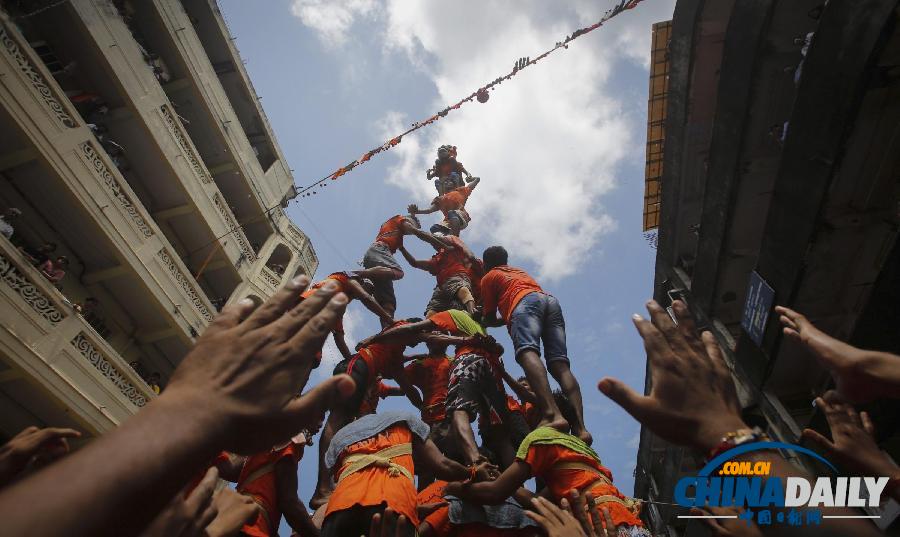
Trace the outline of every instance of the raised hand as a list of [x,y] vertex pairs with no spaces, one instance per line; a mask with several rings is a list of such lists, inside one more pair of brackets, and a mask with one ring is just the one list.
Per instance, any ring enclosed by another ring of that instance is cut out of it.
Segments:
[[584,534],[588,537],[617,537],[618,529],[609,512],[605,507],[601,507],[596,501],[591,492],[581,496],[576,489],[572,489],[569,493],[568,504],[571,508],[571,512],[581,525]]
[[79,438],[82,434],[77,430],[66,428],[55,428],[51,427],[42,429],[32,426],[23,430],[0,448],[0,486],[4,485],[14,478],[32,464],[41,465],[53,461],[69,452],[69,447],[66,438]]
[[348,393],[354,387],[348,377],[333,377],[302,398],[298,396],[325,338],[346,307],[347,297],[341,293],[336,294],[336,284],[329,282],[301,303],[299,297],[309,280],[301,275],[254,311],[252,302],[245,300],[224,309],[201,337],[176,371],[166,391],[169,401],[206,409],[211,430],[224,432],[221,445],[227,450],[246,454],[260,451],[289,438],[299,430],[317,422],[339,390]]
[[822,450],[827,458],[836,462],[855,475],[868,476],[883,476],[900,477],[900,470],[887,455],[876,444],[874,438],[874,427],[867,413],[859,413],[834,390],[826,392],[824,396],[816,399],[816,406],[821,409],[825,416],[831,432],[831,440],[812,429],[803,430],[803,437],[816,445]]
[[218,475],[217,468],[209,468],[204,477],[189,495],[185,496],[184,492],[179,491],[156,518],[141,535],[141,537],[199,537],[205,535],[205,528],[215,519],[218,514],[217,508],[213,504],[212,500]]
[[387,508],[383,514],[375,514],[372,518],[368,537],[403,537],[407,535],[410,523],[404,515],[397,516],[393,509]]
[[838,392],[852,403],[863,403],[883,396],[895,398],[900,397],[900,356],[887,353],[860,349],[832,337],[815,327],[804,315],[783,306],[777,306],[775,310],[783,327],[784,334],[789,338],[801,344],[830,371],[835,380]]
[[548,500],[541,497],[535,497],[532,501],[533,511],[526,511],[525,515],[542,527],[547,535],[553,537],[593,537],[593,534],[584,533],[581,525],[571,512],[568,501],[564,498],[561,502],[562,508],[558,507]]
[[669,442],[708,451],[717,446],[726,433],[747,427],[740,417],[740,407],[733,381],[714,336],[708,331],[698,337],[694,323],[685,304],[677,300],[673,302],[673,308],[678,324],[674,323],[667,312],[652,299],[647,305],[650,322],[635,314],[632,319],[644,342],[651,373],[651,387],[649,396],[640,395],[619,380],[607,377],[600,381],[598,388],[656,434]]

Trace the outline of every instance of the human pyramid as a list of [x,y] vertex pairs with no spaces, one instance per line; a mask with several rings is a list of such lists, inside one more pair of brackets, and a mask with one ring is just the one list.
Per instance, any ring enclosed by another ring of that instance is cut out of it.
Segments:
[[[640,529],[639,504],[623,496],[612,483],[612,477],[590,446],[592,439],[584,424],[580,387],[569,367],[562,310],[556,298],[546,292],[524,271],[509,265],[505,248],[492,245],[479,259],[459,236],[471,219],[464,205],[479,183],[457,159],[456,146],[441,146],[428,178],[433,178],[438,194],[425,210],[411,203],[407,215],[396,214],[383,223],[363,258],[363,269],[333,273],[303,293],[306,298],[330,281],[351,300],[357,299],[381,320],[382,331],[360,341],[351,354],[340,321],[331,332],[343,359],[334,368],[333,375],[348,375],[356,382],[353,394],[332,407],[319,441],[319,467],[316,491],[310,502],[323,535],[359,535],[365,532],[373,515],[389,507],[425,535],[448,535],[451,524],[485,523],[485,519],[450,516],[451,505],[420,517],[421,506],[447,501],[480,506],[475,512],[496,511],[505,517],[504,529],[531,536],[536,529],[516,500],[529,506],[532,493],[521,486],[533,476],[544,482],[556,503],[572,488],[600,497],[616,524]],[[437,281],[422,318],[394,319],[397,306],[393,285],[405,272],[394,256],[399,251],[410,266],[432,273]],[[505,350],[485,330],[506,323],[525,376],[516,380],[505,371],[501,356]],[[421,414],[398,412],[375,414],[380,397],[405,394]],[[423,241],[436,251],[430,259],[416,259],[403,244],[408,235]],[[416,215],[442,213],[443,220],[424,232]],[[427,354],[404,356],[404,349],[426,343]],[[553,394],[548,381],[548,370],[563,389]],[[471,424],[477,416],[482,443],[480,447]],[[394,379],[399,387],[388,387],[382,379]],[[544,346],[546,368],[540,357],[541,340]],[[506,393],[504,380],[519,399]],[[446,355],[449,346],[456,347],[453,358]]]
[[[72,428],[29,426],[0,447],[0,516],[8,535],[140,535],[144,537],[277,536],[282,517],[298,536],[392,537],[461,535],[581,537],[650,537],[638,516],[642,503],[621,495],[593,448],[583,418],[579,384],[569,370],[563,316],[558,302],[523,271],[509,266],[505,249],[492,245],[478,260],[458,236],[470,220],[464,204],[478,182],[455,159],[455,148],[443,145],[429,179],[435,178],[439,193],[429,209],[391,217],[380,229],[361,270],[335,273],[313,286],[306,276],[295,277],[261,305],[245,298],[223,308],[179,365],[162,393],[121,425],[69,454],[67,440],[82,435]],[[769,440],[765,431],[746,423],[731,372],[712,332],[700,333],[686,303],[675,299],[667,309],[652,299],[646,303],[649,319],[635,313],[631,319],[644,345],[651,374],[648,393],[641,395],[616,378],[602,378],[596,387],[661,440],[691,449],[709,463],[738,450],[732,460],[771,463],[769,479],[816,478],[777,450],[747,451],[752,444]],[[814,401],[827,420],[831,438],[807,428],[802,436],[854,476],[882,476],[868,498],[900,498],[900,468],[877,444],[871,419],[853,405],[900,397],[900,355],[853,347],[824,333],[800,313],[780,305],[775,309],[787,341],[801,346],[831,373],[836,385]],[[719,537],[774,535],[880,535],[880,531],[854,507],[822,506],[822,518],[811,527],[772,526],[760,510],[757,526],[740,503],[728,508],[723,494],[720,505],[698,503],[691,511]],[[423,319],[395,320],[394,282],[404,275],[393,256],[398,249],[412,266],[434,273],[437,283]],[[354,298],[381,318],[382,330],[358,343],[352,354],[344,339],[341,317]],[[319,443],[319,474],[310,514],[298,496],[298,462],[328,415]],[[303,392],[329,335],[344,356],[331,377]],[[485,330],[507,323],[517,360],[527,375],[515,380],[503,369],[503,349]],[[419,412],[375,412],[381,397],[405,394]],[[429,243],[437,252],[427,261],[415,260],[402,246],[409,234]],[[445,218],[428,232],[421,231],[416,215],[441,211]],[[425,342],[425,355],[403,356],[404,348]],[[563,389],[550,391],[548,370]],[[479,418],[480,447],[470,423]],[[235,489],[219,486],[219,478],[237,483]],[[506,395],[504,381],[517,396]],[[400,387],[382,383],[392,377]]]

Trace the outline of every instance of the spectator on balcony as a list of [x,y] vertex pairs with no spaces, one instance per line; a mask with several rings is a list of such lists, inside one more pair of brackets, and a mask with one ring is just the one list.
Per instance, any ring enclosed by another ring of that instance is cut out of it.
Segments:
[[29,260],[34,266],[40,266],[50,259],[57,248],[56,243],[48,242],[37,248],[20,247],[20,250]]
[[96,332],[105,338],[109,335],[109,331],[102,318],[98,315],[99,305],[99,300],[94,297],[87,297],[82,303],[76,303],[73,307]]
[[161,391],[161,385],[160,387],[161,380],[161,376],[159,372],[154,372],[149,375],[147,381],[148,385],[155,394],[159,395]]
[[285,268],[282,264],[273,263],[268,265],[268,268],[278,275],[281,276],[285,273]]
[[51,282],[55,284],[59,283],[65,275],[65,270],[68,266],[68,259],[64,256],[60,256],[54,261],[49,259],[39,266],[39,269],[44,276]]
[[21,212],[18,208],[12,207],[7,209],[3,215],[0,215],[0,233],[8,239],[11,239],[14,232],[14,228],[13,223],[21,216]]

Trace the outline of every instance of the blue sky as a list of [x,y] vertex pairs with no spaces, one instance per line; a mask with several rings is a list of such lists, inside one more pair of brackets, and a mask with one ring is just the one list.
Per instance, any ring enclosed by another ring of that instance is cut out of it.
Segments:
[[[671,18],[674,0],[647,0],[493,91],[487,104],[472,103],[341,178],[315,196],[291,205],[287,213],[311,238],[321,261],[317,277],[356,266],[381,223],[413,202],[426,206],[435,191],[424,175],[441,143],[459,146],[459,160],[483,181],[467,204],[474,221],[462,236],[476,253],[495,243],[508,248],[511,263],[527,269],[562,303],[567,322],[569,354],[584,395],[586,419],[597,450],[623,492],[632,493],[639,424],[595,389],[599,378],[615,375],[639,390],[643,385],[645,351],[629,320],[652,294],[654,252],[642,238],[641,223],[647,84],[651,23]],[[508,70],[519,56],[535,56],[576,28],[596,21],[614,2],[579,0],[559,5],[538,0],[446,3],[393,0],[282,0],[263,2],[218,0],[298,186],[309,184],[400,132],[407,124],[427,117]],[[433,277],[410,267],[405,278],[397,283],[398,316],[420,316],[434,285]],[[375,317],[354,302],[345,320],[351,345],[378,329]],[[300,495],[306,502],[315,483],[315,447],[300,465]],[[326,346],[325,363],[313,376],[313,382],[329,374],[337,355],[332,345]],[[431,248],[413,238],[406,243],[418,258],[429,256]],[[382,408],[411,408],[403,399],[384,402]],[[516,377],[521,370],[510,356],[505,365]],[[504,328],[492,332],[511,351]],[[427,227],[435,219],[427,215],[422,222]]]

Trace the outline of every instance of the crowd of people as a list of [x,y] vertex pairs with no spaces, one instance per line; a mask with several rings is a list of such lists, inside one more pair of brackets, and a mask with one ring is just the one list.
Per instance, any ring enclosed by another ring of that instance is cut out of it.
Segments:
[[[72,429],[28,429],[0,449],[0,516],[11,535],[276,535],[282,519],[300,536],[448,536],[453,535],[650,537],[641,518],[641,501],[622,495],[595,449],[584,419],[581,388],[570,368],[562,307],[525,271],[510,264],[506,249],[493,245],[477,257],[459,237],[472,218],[464,207],[478,181],[456,162],[456,148],[442,145],[433,174],[439,193],[425,212],[412,205],[408,214],[388,218],[363,256],[363,269],[333,272],[317,284],[300,275],[260,305],[247,298],[223,308],[178,367],[163,393],[120,427],[69,455],[66,440],[80,435]],[[743,421],[734,383],[714,336],[698,333],[685,302],[675,300],[669,311],[654,301],[647,302],[648,318],[633,316],[651,367],[650,392],[642,395],[615,378],[602,378],[597,387],[654,434],[707,455],[760,436]],[[885,495],[900,497],[900,471],[872,440],[870,420],[851,406],[876,397],[900,397],[900,356],[857,349],[825,335],[798,313],[780,306],[777,310],[786,335],[807,348],[833,373],[836,388],[816,400],[831,425],[831,439],[809,430],[803,435],[851,472],[892,477]],[[777,532],[879,535],[870,521],[834,517],[812,528],[757,527],[741,520],[706,519],[715,535],[757,535]],[[424,318],[398,319],[394,284],[405,275],[395,253],[436,277],[434,292],[424,303]],[[379,318],[382,329],[349,348],[341,320],[351,300],[357,300]],[[298,495],[298,464],[318,432],[318,477],[309,512]],[[305,392],[312,370],[320,366],[325,339],[332,336],[342,356],[331,377]],[[512,356],[526,374],[516,379],[503,367],[505,350],[487,331],[505,324],[513,344]],[[772,475],[805,475],[775,450],[743,455],[772,461]],[[377,411],[380,398],[405,395],[416,411]],[[427,261],[414,258],[403,244],[414,236],[436,251]],[[440,211],[444,219],[424,232],[416,215]],[[428,352],[410,356],[403,351],[422,343]],[[852,514],[847,509],[833,508],[833,516]],[[555,378],[561,389],[552,390],[548,377]]]

